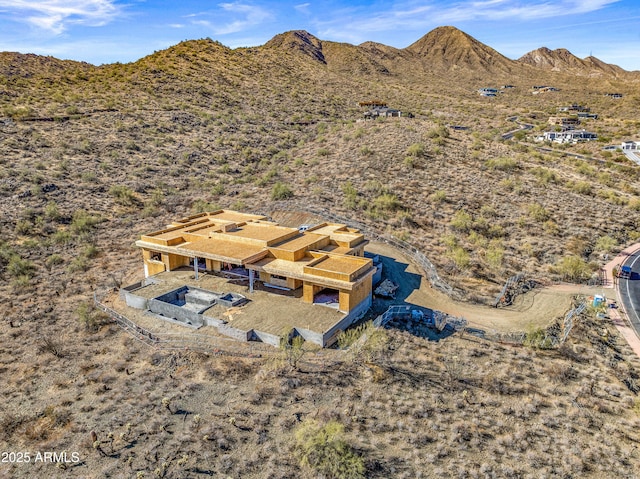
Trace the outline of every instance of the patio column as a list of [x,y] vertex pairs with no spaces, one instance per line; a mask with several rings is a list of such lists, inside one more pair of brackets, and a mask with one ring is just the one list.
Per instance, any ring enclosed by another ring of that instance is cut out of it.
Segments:
[[254,292],[255,271],[251,269],[249,271],[249,292],[252,293]]
[[198,257],[195,257],[194,260],[194,274],[195,280],[198,280],[199,278],[198,273]]

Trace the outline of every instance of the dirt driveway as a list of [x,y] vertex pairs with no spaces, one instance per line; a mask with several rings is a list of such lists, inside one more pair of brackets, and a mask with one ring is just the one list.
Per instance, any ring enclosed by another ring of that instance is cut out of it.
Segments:
[[564,284],[536,289],[518,297],[513,305],[503,308],[495,308],[456,301],[430,286],[429,282],[421,276],[421,271],[397,249],[383,243],[372,242],[366,248],[368,252],[379,255],[383,262],[383,275],[400,285],[395,300],[389,301],[385,306],[392,304],[409,304],[441,311],[467,320],[470,326],[489,331],[503,332],[524,331],[537,327],[544,327],[556,318],[564,315],[571,307],[572,298],[577,294],[591,295],[596,294],[603,294],[605,290],[601,288],[570,284]]

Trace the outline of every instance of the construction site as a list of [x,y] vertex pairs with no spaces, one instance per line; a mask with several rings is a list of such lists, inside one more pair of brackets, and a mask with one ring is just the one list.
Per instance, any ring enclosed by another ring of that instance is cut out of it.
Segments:
[[278,346],[282,334],[300,335],[307,341],[325,347],[334,343],[336,335],[364,315],[371,307],[373,278],[378,270],[371,259],[364,257],[364,247],[368,242],[359,231],[342,224],[324,222],[304,229],[284,227],[262,215],[254,215],[228,210],[218,210],[181,219],[158,231],[143,235],[136,244],[142,251],[145,279],[138,283],[122,288],[121,295],[127,306],[143,310],[156,317],[194,328],[215,327],[219,334],[243,341],[257,340]]

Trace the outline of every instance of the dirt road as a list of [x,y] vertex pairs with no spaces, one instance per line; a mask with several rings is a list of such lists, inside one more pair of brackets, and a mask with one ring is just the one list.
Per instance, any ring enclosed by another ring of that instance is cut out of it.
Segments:
[[524,331],[537,327],[544,327],[556,318],[564,315],[571,307],[572,298],[577,294],[591,295],[604,293],[602,288],[570,284],[564,284],[536,289],[518,297],[513,305],[503,308],[495,308],[456,301],[430,286],[429,282],[421,276],[421,271],[398,250],[385,244],[372,242],[367,248],[369,252],[380,255],[382,259],[385,275],[400,286],[395,300],[388,304],[410,304],[441,311],[459,317],[464,317],[472,327],[499,332]]

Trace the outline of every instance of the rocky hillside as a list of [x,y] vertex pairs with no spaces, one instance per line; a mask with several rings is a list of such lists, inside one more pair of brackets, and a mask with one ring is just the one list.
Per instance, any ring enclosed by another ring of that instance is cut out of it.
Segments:
[[582,59],[578,58],[566,49],[549,50],[546,46],[527,53],[517,61],[547,70],[589,76],[602,76],[619,77],[628,75],[628,72],[615,65],[608,64],[592,56]]
[[[638,362],[611,325],[588,314],[578,321],[567,345],[559,350],[538,350],[545,338],[532,333],[529,346],[512,347],[466,335],[443,337],[437,342],[401,331],[378,332],[360,350],[308,352],[295,370],[280,351],[260,356],[236,346],[230,356],[150,349],[116,327],[92,307],[92,296],[142,279],[141,256],[132,245],[142,232],[154,231],[184,215],[222,207],[301,219],[307,210],[338,215],[407,242],[425,253],[441,274],[469,302],[490,303],[507,279],[517,273],[543,283],[562,281],[587,282],[610,255],[640,237],[640,178],[638,166],[602,146],[638,136],[640,90],[622,76],[592,78],[511,61],[455,29],[443,27],[403,50],[368,42],[357,46],[319,40],[305,32],[287,32],[260,47],[232,50],[210,39],[186,41],[129,64],[95,66],[30,55],[0,54],[0,367],[4,405],[0,415],[0,450],[79,452],[79,464],[13,464],[0,471],[5,477],[195,477],[302,478],[338,476],[335,467],[348,468],[351,477],[632,477],[638,469]],[[543,149],[532,141],[562,105],[587,105],[599,118],[583,125],[601,136],[600,142]],[[378,99],[413,116],[365,121],[359,102]],[[478,96],[478,87],[513,85],[492,98]],[[533,84],[554,85],[559,91],[531,95]],[[504,140],[503,134],[519,128],[516,120],[533,126]],[[621,100],[603,96],[608,90],[625,93]]]

